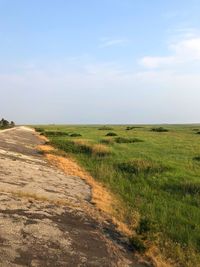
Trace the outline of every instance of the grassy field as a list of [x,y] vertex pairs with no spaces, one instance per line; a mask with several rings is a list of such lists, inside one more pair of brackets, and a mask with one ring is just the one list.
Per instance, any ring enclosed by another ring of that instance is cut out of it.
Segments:
[[[75,157],[82,166],[92,174],[94,178],[100,181],[104,184],[122,200],[124,212],[124,221],[136,230],[138,240],[133,239],[133,243],[139,250],[143,250],[142,241],[144,244],[153,243],[162,248],[161,251],[166,257],[176,259],[177,265],[182,266],[191,266],[195,267],[200,266],[200,166],[200,125],[178,125],[152,126],[135,126],[130,127],[124,126],[58,126],[39,126],[38,130],[47,136],[53,145]],[[139,214],[137,226],[132,225],[133,214]]]

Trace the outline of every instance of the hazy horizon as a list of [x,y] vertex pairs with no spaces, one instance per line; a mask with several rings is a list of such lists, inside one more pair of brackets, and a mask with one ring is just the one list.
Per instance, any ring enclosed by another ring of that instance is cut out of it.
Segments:
[[0,85],[1,101],[0,116],[14,121],[18,124],[182,124],[200,124],[200,21],[199,17],[200,9],[200,2],[196,0],[179,0],[162,2],[157,0],[152,1],[112,0],[93,1],[89,0],[68,1],[62,0],[55,1],[23,0],[16,1],[6,0],[0,0]]

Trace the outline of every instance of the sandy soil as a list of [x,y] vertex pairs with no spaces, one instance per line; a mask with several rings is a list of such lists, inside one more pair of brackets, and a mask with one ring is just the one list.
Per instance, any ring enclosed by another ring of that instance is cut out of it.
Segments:
[[[91,196],[91,188],[84,180],[76,176],[68,175],[49,163],[45,157],[39,153],[36,147],[44,143],[33,130],[25,127],[18,127],[9,130],[0,131],[0,241],[0,266],[4,267],[11,266],[39,266],[43,267],[48,266],[67,266],[71,267],[76,266],[106,266],[118,266],[122,267],[129,266],[137,267],[148,266],[145,262],[139,261],[129,249],[125,240],[119,233],[115,232],[115,227],[107,220],[98,220],[98,216],[91,215],[98,212],[90,202]],[[88,212],[89,208],[93,212]]]

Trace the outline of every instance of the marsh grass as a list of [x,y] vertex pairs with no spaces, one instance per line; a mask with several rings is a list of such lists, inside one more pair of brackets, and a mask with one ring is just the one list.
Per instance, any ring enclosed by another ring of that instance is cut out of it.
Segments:
[[[69,136],[49,136],[50,143],[73,157],[96,179],[111,190],[123,203],[117,214],[138,236],[133,235],[132,246],[136,249],[144,251],[147,243],[152,242],[162,249],[162,253],[167,257],[174,260],[173,266],[195,267],[200,265],[200,258],[199,254],[200,248],[200,196],[199,192],[200,172],[199,156],[200,146],[199,137],[193,129],[200,129],[200,125],[167,125],[168,133],[161,134],[151,131],[152,126],[144,125],[140,128],[135,128],[134,131],[126,130],[126,126],[112,126],[113,130],[117,135],[117,137],[105,137],[106,132],[98,130],[101,126],[67,126],[39,126],[40,130],[51,131],[59,131],[71,133],[80,133],[82,138],[73,139]],[[92,152],[96,144],[105,145],[110,149],[111,153],[102,157],[96,155]],[[136,138],[145,141],[132,143],[129,142],[117,143],[115,139],[119,137],[128,140]],[[153,128],[159,128],[163,126],[158,125]],[[133,218],[132,214],[139,214]],[[138,223],[133,223],[133,221],[138,221]]]
[[118,169],[124,172],[135,174],[135,175],[144,174],[148,175],[149,174],[161,173],[167,170],[168,170],[168,168],[159,163],[148,160],[140,159],[133,159],[131,160],[126,162],[118,163],[117,166]]
[[163,189],[168,191],[169,192],[178,193],[182,195],[188,195],[186,194],[193,195],[200,195],[200,183],[196,183],[186,182],[185,183],[175,184],[168,184],[163,187]]
[[45,136],[50,137],[56,136],[59,137],[64,136],[68,136],[69,134],[70,133],[56,130],[55,131],[51,130],[47,131],[49,130],[45,131],[42,131],[41,129],[40,133],[44,134]]

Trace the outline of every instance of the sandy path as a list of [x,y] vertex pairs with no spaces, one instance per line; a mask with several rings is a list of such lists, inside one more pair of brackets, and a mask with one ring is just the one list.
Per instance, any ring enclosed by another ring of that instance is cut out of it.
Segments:
[[78,177],[71,176],[67,176],[59,170],[52,166],[39,154],[35,148],[38,145],[42,144],[42,142],[33,131],[25,127],[18,127],[7,131],[0,131],[0,244],[0,266],[6,267],[19,266],[56,266],[60,267],[65,266],[102,266],[145,266],[135,263],[132,257],[133,254],[120,245],[113,241],[100,223],[90,216],[84,210],[84,205],[91,205],[89,202],[91,195],[90,187],[82,180]]

